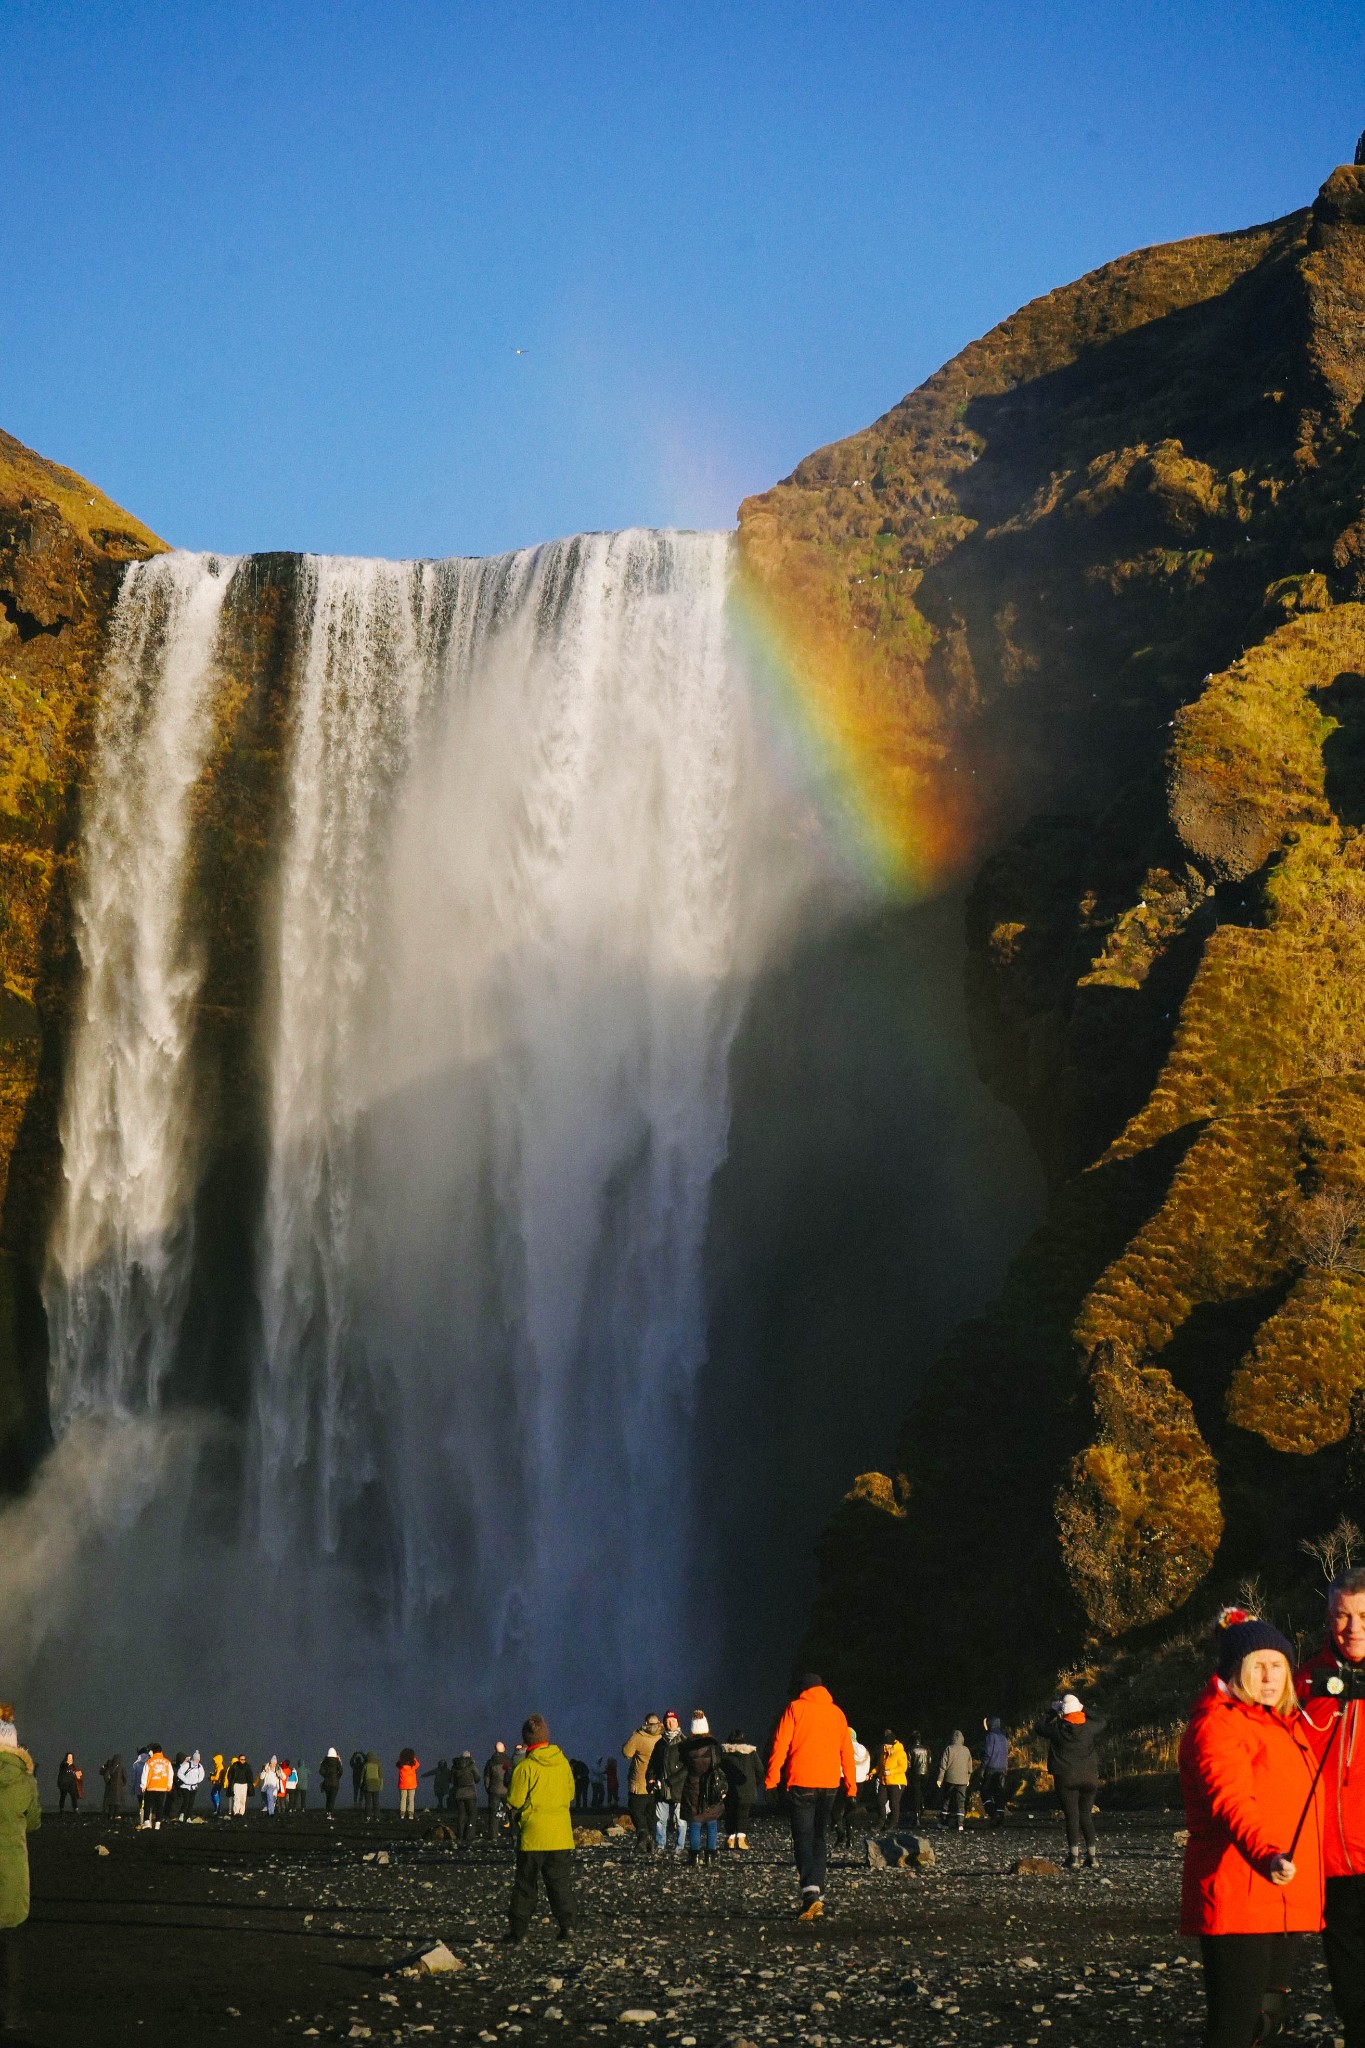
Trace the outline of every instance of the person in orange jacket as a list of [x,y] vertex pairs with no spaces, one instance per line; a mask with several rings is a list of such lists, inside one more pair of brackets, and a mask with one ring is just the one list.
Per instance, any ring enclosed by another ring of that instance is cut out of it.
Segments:
[[784,1782],[792,1826],[794,1852],[801,1894],[800,1918],[808,1922],[822,1917],[830,1822],[841,1783],[849,1800],[856,1798],[856,1778],[851,1729],[848,1720],[818,1676],[811,1673],[801,1680],[799,1693],[787,1707],[778,1725],[764,1783],[769,1792]]
[[1293,1686],[1293,1647],[1272,1624],[1233,1608],[1221,1618],[1216,1675],[1198,1697],[1180,1745],[1179,1765],[1188,1829],[1182,1882],[1181,1933],[1200,1938],[1208,2013],[1207,2048],[1243,2048],[1275,2038],[1282,2030],[1294,1960],[1293,1935],[1320,1930],[1323,1918],[1322,1795],[1317,1779],[1319,1748],[1305,1722]]
[[411,1747],[404,1747],[397,1760],[398,1786],[400,1797],[400,1818],[414,1818],[420,1767],[419,1760]]
[[1324,1952],[1346,2048],[1365,2048],[1365,1569],[1356,1567],[1339,1574],[1327,1591],[1327,1638],[1297,1674],[1297,1689],[1307,1719],[1324,1754]]
[[157,1829],[161,1827],[170,1794],[174,1786],[174,1768],[159,1743],[151,1743],[144,1768],[142,1790],[146,1817],[141,1825],[145,1828]]

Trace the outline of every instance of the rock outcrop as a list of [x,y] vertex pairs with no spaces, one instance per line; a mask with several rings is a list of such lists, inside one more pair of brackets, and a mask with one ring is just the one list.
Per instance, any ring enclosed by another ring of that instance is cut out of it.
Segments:
[[1135,253],[1022,309],[861,435],[818,454],[741,514],[748,572],[811,648],[847,635],[868,689],[889,694],[918,740],[913,799],[957,819],[956,845],[977,867],[969,904],[970,990],[979,1068],[1024,1119],[1054,1184],[1051,1212],[989,1315],[961,1329],[911,1407],[888,1470],[858,1479],[826,1530],[808,1653],[862,1716],[951,1698],[989,1675],[992,1702],[1021,1701],[1084,1648],[1163,1619],[1330,1522],[1365,1366],[1365,995],[1365,454],[1357,421],[1365,386],[1365,168],[1340,168],[1309,209],[1260,228]]
[[58,1165],[56,1122],[67,1012],[74,984],[70,895],[79,792],[89,753],[95,684],[122,565],[164,549],[163,542],[79,475],[46,460],[0,432],[0,1484],[13,1480],[31,1459],[42,1423],[46,1351],[37,1282]]

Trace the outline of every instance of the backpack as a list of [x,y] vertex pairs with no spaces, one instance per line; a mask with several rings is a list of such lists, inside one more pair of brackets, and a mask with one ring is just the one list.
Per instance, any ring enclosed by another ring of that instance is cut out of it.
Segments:
[[728,1776],[721,1766],[714,1765],[703,1782],[702,1791],[702,1805],[707,1807],[717,1805],[724,1805],[729,1795],[730,1787]]

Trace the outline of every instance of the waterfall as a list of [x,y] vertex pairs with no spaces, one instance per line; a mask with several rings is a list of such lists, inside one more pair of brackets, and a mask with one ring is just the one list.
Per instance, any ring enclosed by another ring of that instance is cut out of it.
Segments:
[[86,814],[75,923],[83,980],[60,1117],[64,1188],[50,1246],[46,1293],[50,1330],[52,1407],[59,1424],[84,1411],[133,1413],[155,1407],[173,1356],[192,1252],[189,1205],[193,1145],[189,1026],[201,971],[197,941],[184,922],[191,791],[202,769],[211,730],[211,700],[220,616],[235,562],[211,555],[167,554],[129,567],[116,605],[97,716],[94,779]]
[[702,1270],[708,1189],[726,1148],[726,1058],[757,936],[795,881],[775,885],[758,843],[768,821],[744,680],[727,628],[728,539],[638,532],[580,538],[500,560],[406,567],[312,560],[282,876],[272,1068],[269,1189],[262,1236],[266,1348],[257,1385],[257,1478],[262,1540],[276,1558],[337,1550],[380,1572],[402,1627],[434,1617],[452,1650],[569,1683],[598,1685],[603,1658],[621,1667],[624,1616],[685,1613],[693,1381],[706,1349]]
[[[627,1683],[654,1690],[695,1672],[690,1510],[694,1394],[707,1343],[703,1261],[710,1187],[727,1148],[727,1056],[748,987],[819,865],[771,759],[729,614],[733,543],[726,536],[633,532],[586,536],[493,560],[406,564],[310,557],[295,563],[276,875],[259,911],[266,966],[255,1031],[262,1067],[262,1174],[252,1287],[257,1337],[240,1464],[248,1584],[332,1573],[342,1628],[458,1668],[465,1691],[506,1700],[527,1684],[616,1706]],[[188,1222],[201,1154],[190,1021],[202,969],[185,903],[194,861],[191,793],[208,748],[218,619],[232,564],[170,555],[127,573],[101,698],[94,797],[85,824],[78,932],[85,981],[61,1127],[67,1195],[50,1247],[53,1413],[154,1411],[166,1390],[197,1248]],[[244,570],[233,616],[256,601]]]

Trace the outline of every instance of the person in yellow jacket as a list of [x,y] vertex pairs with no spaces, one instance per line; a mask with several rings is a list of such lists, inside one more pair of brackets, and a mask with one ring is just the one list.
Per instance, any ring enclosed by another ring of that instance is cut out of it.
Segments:
[[884,1735],[877,1772],[881,1788],[884,1816],[893,1830],[899,1825],[901,1803],[908,1778],[908,1757],[904,1746],[891,1730],[886,1729]]
[[558,1926],[560,1940],[568,1940],[573,1932],[574,1908],[572,1883],[574,1839],[570,1810],[576,1792],[571,1766],[561,1750],[550,1742],[547,1723],[540,1714],[531,1714],[521,1727],[525,1754],[515,1763],[505,1801],[520,1823],[514,1883],[509,1904],[508,1942],[518,1943],[526,1933],[535,1906],[539,1881],[543,1878],[546,1894]]

